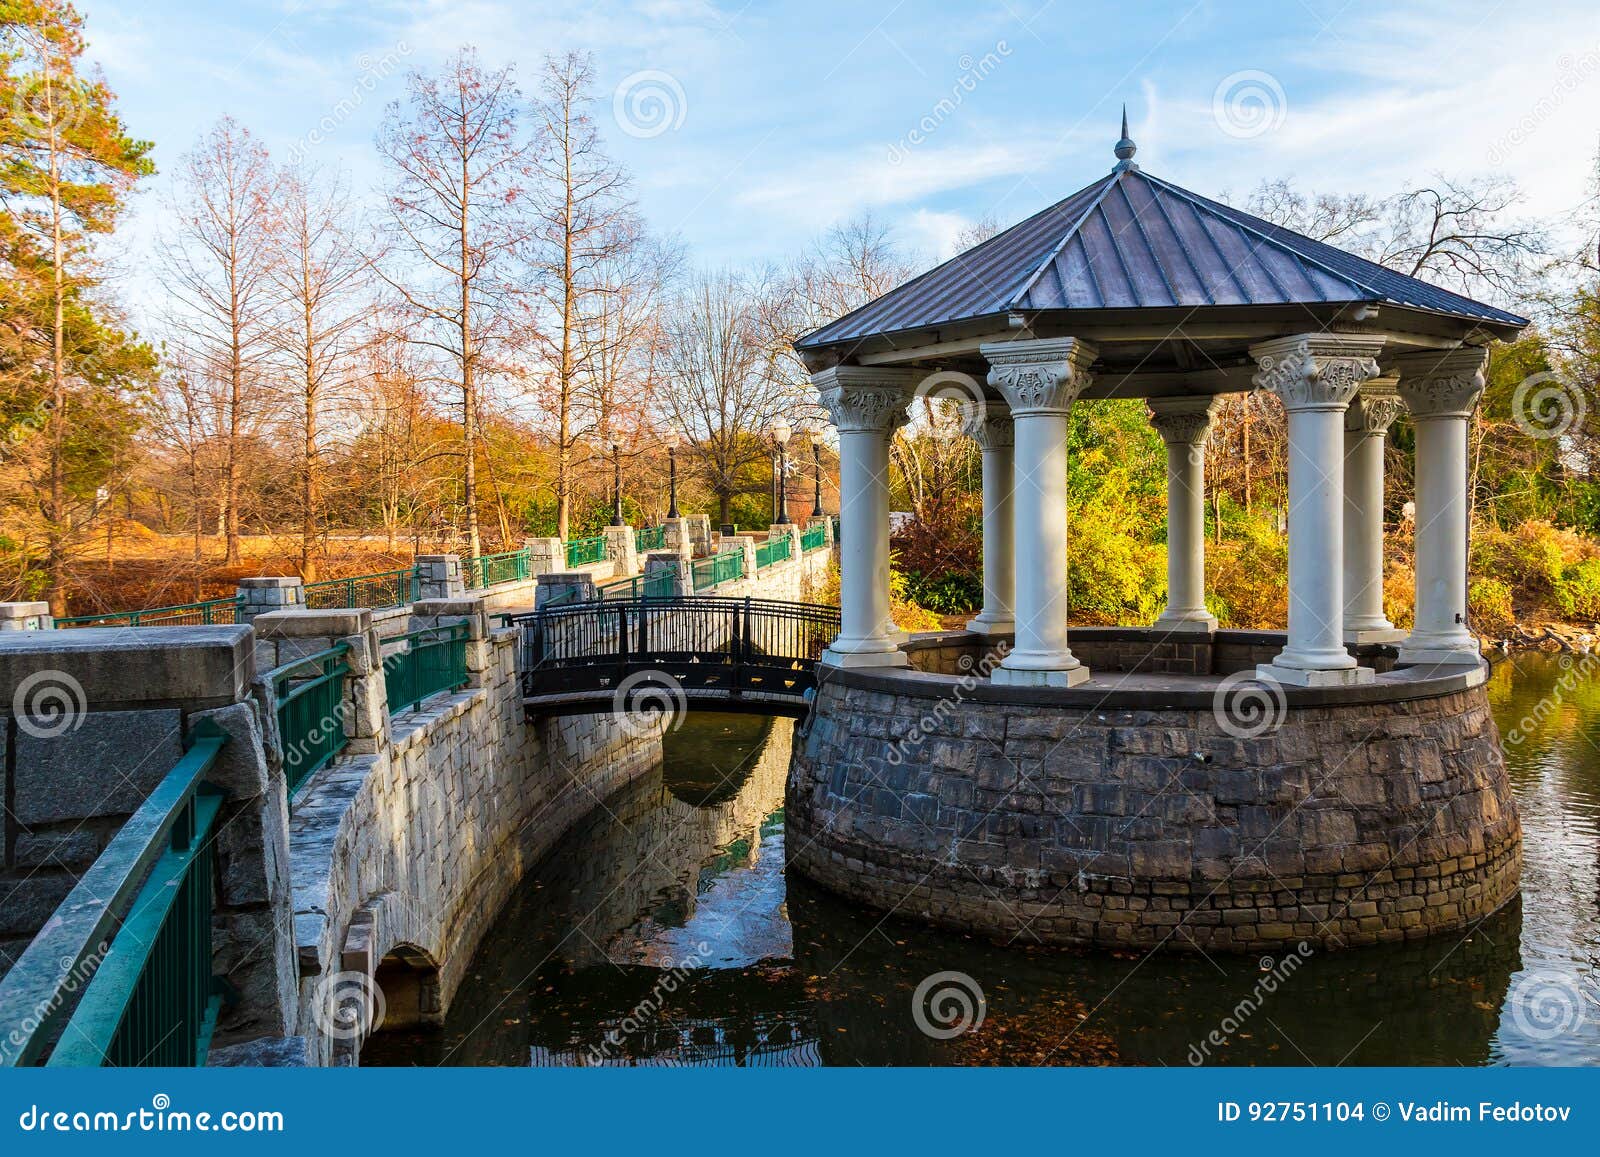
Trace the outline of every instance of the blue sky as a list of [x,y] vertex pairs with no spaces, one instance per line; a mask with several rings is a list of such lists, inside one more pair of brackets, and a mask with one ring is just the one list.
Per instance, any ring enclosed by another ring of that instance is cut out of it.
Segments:
[[[989,214],[1006,224],[1062,197],[1108,170],[1123,100],[1145,169],[1206,194],[1243,193],[1266,177],[1289,176],[1308,189],[1385,193],[1433,174],[1513,173],[1525,187],[1529,212],[1560,216],[1584,200],[1600,135],[1600,22],[1589,2],[1283,3],[879,2],[475,0],[236,0],[232,3],[78,0],[88,16],[92,56],[104,66],[132,130],[157,142],[157,163],[167,168],[219,114],[232,112],[283,157],[298,143],[323,165],[343,167],[358,190],[379,180],[371,142],[385,103],[401,95],[405,69],[432,67],[465,40],[492,62],[518,61],[529,80],[542,53],[580,47],[596,54],[601,99],[594,112],[613,152],[633,170],[636,196],[656,229],[679,234],[702,264],[734,264],[785,257],[835,221],[870,210],[927,257],[944,257],[961,227]],[[129,241],[136,262],[158,216],[161,178],[140,199]],[[636,119],[666,109],[665,123]]]

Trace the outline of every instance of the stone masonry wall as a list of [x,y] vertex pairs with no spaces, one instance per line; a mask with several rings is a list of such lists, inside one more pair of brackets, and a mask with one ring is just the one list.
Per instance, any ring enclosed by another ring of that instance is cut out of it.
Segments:
[[1520,871],[1520,828],[1482,686],[1424,697],[1323,706],[1288,706],[1277,729],[1238,739],[1209,709],[1139,710],[997,702],[993,690],[946,709],[957,680],[912,674],[890,679],[840,672],[823,684],[803,741],[797,736],[786,807],[796,868],[838,893],[897,914],[1004,939],[1113,947],[1254,950],[1305,940],[1326,947],[1396,941],[1469,926],[1514,896]]
[[555,719],[533,726],[524,721],[515,663],[515,631],[492,632],[478,686],[433,700],[392,720],[390,743],[374,754],[341,760],[320,772],[296,800],[290,833],[301,976],[300,1027],[316,1063],[331,1063],[355,1051],[331,1032],[334,1002],[356,982],[351,972],[369,979],[383,957],[400,946],[419,949],[437,966],[440,1007],[448,1005],[475,945],[525,871],[573,824],[611,793],[660,763],[659,734],[604,715]]

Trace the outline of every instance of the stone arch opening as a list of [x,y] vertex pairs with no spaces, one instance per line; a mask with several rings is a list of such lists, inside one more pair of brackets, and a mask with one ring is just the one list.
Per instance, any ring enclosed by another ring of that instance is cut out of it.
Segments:
[[414,945],[401,943],[395,946],[381,959],[374,973],[374,981],[383,1000],[384,1012],[379,1028],[385,1030],[443,1023],[439,967],[428,952]]

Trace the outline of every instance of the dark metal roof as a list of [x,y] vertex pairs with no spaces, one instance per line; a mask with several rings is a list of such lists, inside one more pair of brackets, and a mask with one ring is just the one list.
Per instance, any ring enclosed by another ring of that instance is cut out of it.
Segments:
[[814,348],[881,334],[936,327],[985,316],[1038,311],[1378,302],[1508,326],[1526,326],[1526,319],[1423,282],[1152,177],[1125,159],[1110,175],[799,340],[798,348]]

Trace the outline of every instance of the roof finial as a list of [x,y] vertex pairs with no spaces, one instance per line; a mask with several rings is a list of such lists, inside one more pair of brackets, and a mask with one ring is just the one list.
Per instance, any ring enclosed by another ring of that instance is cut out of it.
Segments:
[[1139,166],[1132,160],[1138,148],[1129,136],[1126,106],[1124,102],[1122,113],[1122,121],[1121,138],[1117,141],[1114,151],[1118,161],[1114,171],[1137,170]]

